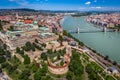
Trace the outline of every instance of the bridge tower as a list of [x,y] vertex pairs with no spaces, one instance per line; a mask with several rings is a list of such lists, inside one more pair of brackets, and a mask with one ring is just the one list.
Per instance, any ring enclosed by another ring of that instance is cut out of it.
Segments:
[[77,31],[78,35],[80,32],[80,28],[78,26]]

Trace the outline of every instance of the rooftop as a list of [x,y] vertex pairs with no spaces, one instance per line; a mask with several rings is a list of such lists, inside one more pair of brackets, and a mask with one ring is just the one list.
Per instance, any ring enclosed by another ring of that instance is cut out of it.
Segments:
[[55,35],[53,33],[47,32],[48,33],[44,33],[40,34],[40,36],[45,37]]
[[39,29],[45,31],[50,29],[46,27],[40,27]]

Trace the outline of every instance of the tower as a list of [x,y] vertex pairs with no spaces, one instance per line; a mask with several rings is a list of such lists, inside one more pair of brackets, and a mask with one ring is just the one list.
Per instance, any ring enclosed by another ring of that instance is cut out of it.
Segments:
[[16,13],[16,17],[17,21],[19,16],[18,13]]
[[70,46],[67,46],[66,49],[66,53],[70,55],[71,57],[72,55],[72,51]]
[[80,31],[79,26],[77,29],[77,32],[79,35]]

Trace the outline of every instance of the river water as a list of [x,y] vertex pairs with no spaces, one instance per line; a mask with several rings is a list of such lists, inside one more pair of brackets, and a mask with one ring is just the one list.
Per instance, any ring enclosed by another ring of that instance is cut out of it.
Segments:
[[[108,55],[110,59],[119,63],[120,65],[120,33],[116,32],[96,32],[94,33],[78,33],[80,34],[75,33],[71,33],[74,37],[78,39],[88,46],[100,53],[105,56],[106,55]],[[94,27],[94,25],[87,23],[85,20],[86,17],[85,16],[81,17],[76,17],[66,16],[64,19],[61,24],[64,29],[68,31],[75,30],[78,26],[82,32],[82,30],[96,30],[100,28]]]

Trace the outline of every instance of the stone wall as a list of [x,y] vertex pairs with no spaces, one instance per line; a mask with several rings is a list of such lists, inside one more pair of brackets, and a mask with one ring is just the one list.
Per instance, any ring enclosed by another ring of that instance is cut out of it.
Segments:
[[50,61],[49,63],[48,70],[53,74],[55,74],[59,75],[67,73],[69,69],[68,66],[69,66],[69,62],[62,66],[57,66],[53,65]]

